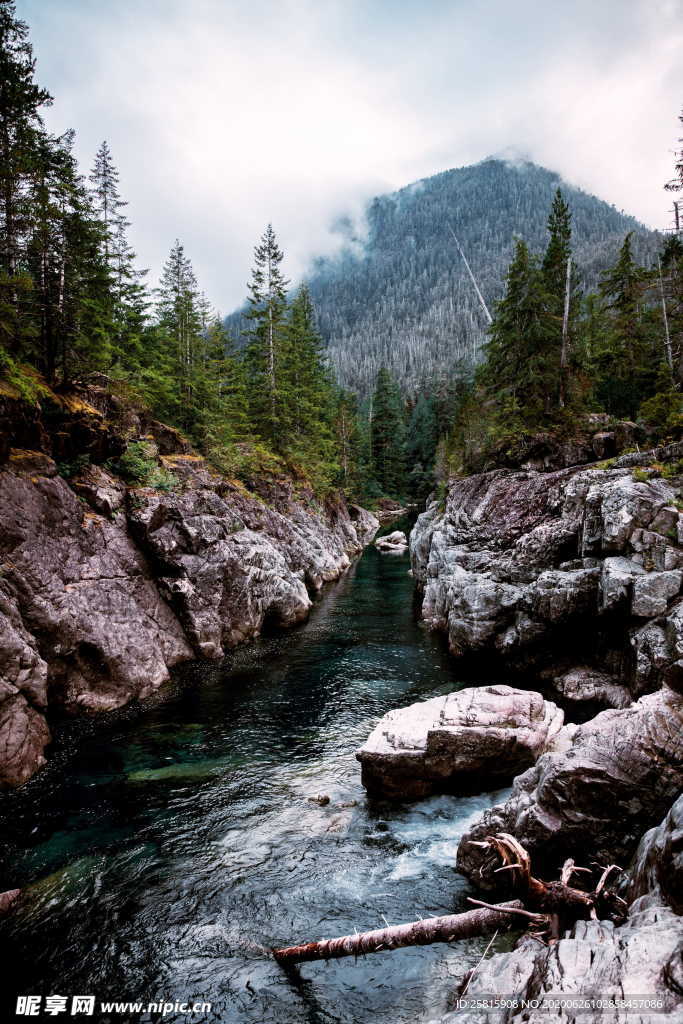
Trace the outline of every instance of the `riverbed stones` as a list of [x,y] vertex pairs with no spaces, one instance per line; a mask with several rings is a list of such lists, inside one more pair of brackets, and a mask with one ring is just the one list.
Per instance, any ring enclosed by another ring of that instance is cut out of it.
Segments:
[[461,786],[485,788],[487,784],[510,779],[533,763],[550,746],[562,727],[563,713],[551,702],[544,700],[540,694],[502,685],[466,689],[389,712],[380,721],[356,756],[362,765],[362,783],[371,795],[397,799],[415,799]]

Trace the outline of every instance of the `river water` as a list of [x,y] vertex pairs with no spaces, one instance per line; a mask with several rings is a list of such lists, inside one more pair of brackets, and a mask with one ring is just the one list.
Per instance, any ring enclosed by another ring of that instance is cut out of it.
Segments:
[[[170,1012],[163,1020],[290,1024],[334,1022],[404,1024],[438,1019],[464,972],[479,960],[488,940],[481,939],[309,965],[288,975],[267,955],[270,948],[464,909],[468,885],[453,869],[458,839],[470,822],[502,795],[442,796],[399,807],[367,801],[353,754],[385,711],[459,687],[443,643],[416,622],[407,556],[378,555],[371,547],[342,580],[325,588],[305,626],[243,648],[220,664],[192,664],[141,712],[130,711],[88,727],[55,758],[47,772],[2,805],[3,853],[0,889],[25,886],[22,902],[0,927],[0,958],[12,1019],[17,994],[94,994],[98,1000],[211,1001],[212,1011],[191,1017]],[[154,1021],[155,1014],[111,1016],[112,1020]],[[321,793],[331,798],[325,807],[308,799]]]

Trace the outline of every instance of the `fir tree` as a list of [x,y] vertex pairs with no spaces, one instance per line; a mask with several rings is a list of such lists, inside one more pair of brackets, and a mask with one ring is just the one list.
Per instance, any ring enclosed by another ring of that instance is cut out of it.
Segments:
[[193,268],[180,242],[176,240],[163,270],[160,285],[157,291],[157,321],[168,340],[170,360],[178,397],[177,417],[187,429],[192,425],[196,408],[193,397],[196,369],[202,343],[201,335],[202,321],[197,283]]
[[372,402],[371,437],[373,473],[383,493],[398,496],[404,489],[405,477],[405,411],[398,385],[387,369],[381,368],[378,373]]
[[408,473],[408,480],[411,492],[415,497],[425,498],[432,488],[434,479],[433,472],[438,438],[437,433],[437,421],[434,400],[422,392],[418,397],[411,414],[407,430],[406,453]]
[[497,402],[501,422],[532,427],[539,425],[546,415],[548,391],[555,390],[558,365],[553,352],[548,350],[548,321],[543,276],[536,259],[522,240],[517,240],[514,257],[507,274],[505,295],[497,306],[486,351],[486,361],[481,371],[480,378],[487,394]]
[[249,396],[251,419],[259,433],[277,449],[283,442],[280,430],[284,398],[281,374],[286,344],[286,284],[281,268],[283,253],[279,247],[271,224],[269,224],[254,252],[254,267],[249,285],[248,338],[246,357],[249,369]]
[[40,109],[51,104],[52,98],[48,91],[38,86],[34,80],[35,62],[26,24],[16,18],[15,4],[9,0],[0,0],[0,230],[1,236],[0,255],[2,270],[11,276],[16,272],[18,262],[25,254],[24,244],[31,217],[29,198],[31,181],[45,135]]
[[643,269],[637,265],[632,252],[630,232],[625,239],[615,265],[603,275],[599,291],[607,313],[606,330],[596,348],[594,359],[597,398],[607,411],[617,416],[634,418],[641,402],[655,391],[658,367],[663,358],[663,351],[657,344],[653,312],[645,303],[645,293],[650,283]]

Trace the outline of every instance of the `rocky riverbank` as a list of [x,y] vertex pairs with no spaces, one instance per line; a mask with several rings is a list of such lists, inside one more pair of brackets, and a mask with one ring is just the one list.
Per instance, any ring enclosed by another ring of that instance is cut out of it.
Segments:
[[[45,762],[52,712],[90,713],[110,710],[147,696],[165,682],[173,665],[195,657],[216,658],[271,626],[290,626],[306,618],[312,603],[311,594],[344,572],[374,535],[378,520],[361,508],[347,505],[341,496],[320,505],[311,493],[285,479],[262,481],[261,493],[220,475],[195,454],[176,431],[124,409],[112,410],[111,397],[100,388],[62,401],[48,422],[25,404],[5,396],[0,404],[0,420],[4,428],[0,468],[0,786],[11,787],[27,781]],[[125,450],[128,441],[142,438],[163,474],[166,490],[128,486],[102,463]]]
[[[526,937],[514,952],[494,957],[480,967],[467,992],[471,996],[496,993],[532,999],[548,994],[612,996],[661,994],[680,1013],[683,1006],[683,919],[681,915],[681,826],[683,779],[683,476],[683,445],[625,456],[604,464],[569,468],[551,472],[498,470],[451,481],[444,501],[431,503],[410,536],[412,569],[421,592],[422,616],[431,627],[446,633],[450,648],[464,666],[495,667],[497,676],[553,697],[575,722],[564,725],[537,762],[516,778],[507,803],[489,810],[461,839],[456,867],[478,886],[509,889],[509,878],[495,871],[501,865],[483,841],[493,833],[510,833],[529,851],[536,873],[555,878],[566,856],[588,864],[616,862],[626,869],[622,890],[631,904],[624,925],[582,920],[553,947]],[[541,1020],[544,1015],[507,1009],[492,1018],[500,1021]],[[580,1017],[589,1020],[626,1021],[626,1009]],[[475,714],[467,724],[467,733],[486,730]],[[452,1018],[478,1022],[478,1012]],[[574,1020],[569,1010],[558,1019]],[[644,1011],[634,1019],[651,1020]]]

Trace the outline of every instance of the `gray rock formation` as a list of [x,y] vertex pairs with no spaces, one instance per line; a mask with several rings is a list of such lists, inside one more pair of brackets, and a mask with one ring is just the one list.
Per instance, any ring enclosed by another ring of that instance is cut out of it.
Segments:
[[[549,947],[530,937],[524,937],[513,952],[495,955],[481,964],[465,994],[471,1000],[494,995],[517,999],[518,1007],[485,1013],[476,1009],[465,1009],[440,1016],[437,1024],[522,1024],[547,1024],[548,1020],[586,1024],[655,1024],[659,1021],[678,1022],[683,1019],[683,1007],[681,959],[683,947],[683,919],[651,897],[644,897],[634,904],[625,923],[615,928],[610,922],[581,921],[555,945]],[[651,1014],[644,1006],[640,1012],[629,1006],[629,997],[649,997],[669,1009],[667,1013],[656,1009]],[[538,1009],[522,1005],[525,1000],[541,1003]],[[568,1002],[567,1009],[561,1009],[553,998]],[[579,1010],[572,1011],[571,1002],[577,1000]],[[596,999],[592,1010],[586,1000]]]
[[191,466],[174,494],[140,489],[126,493],[122,483],[99,467],[90,465],[69,484],[56,474],[55,462],[42,453],[14,450],[0,473],[0,786],[16,786],[27,780],[44,762],[50,709],[58,706],[71,713],[108,711],[149,695],[168,679],[170,667],[193,656],[218,657],[241,641],[257,635],[266,621],[288,626],[306,617],[311,604],[308,591],[338,576],[374,534],[378,522],[363,510],[338,503],[319,510],[280,496],[281,512],[212,474],[198,457],[178,455]]
[[574,856],[577,862],[627,863],[644,831],[659,821],[683,789],[683,696],[666,687],[625,709],[604,711],[582,726],[566,725],[556,739],[553,750],[541,757],[535,765],[515,780],[512,793],[505,804],[491,809],[463,837],[458,848],[457,869],[481,885],[494,886],[499,876],[493,876],[494,863],[489,853],[472,843],[496,832],[512,833],[527,849],[537,870],[553,878],[565,857]]
[[[515,668],[536,669],[562,661],[558,676],[580,667],[614,676],[636,696],[657,688],[683,656],[683,551],[679,542],[680,519],[678,486],[651,473],[646,480],[635,479],[629,467],[610,469],[578,467],[551,473],[496,471],[452,481],[444,507],[435,502],[419,518],[411,536],[412,572],[423,591],[422,613],[427,623],[447,634],[452,652],[459,655],[496,655]],[[608,700],[608,691],[603,687],[602,700]],[[619,705],[623,694],[613,693]]]
[[544,701],[540,694],[502,685],[466,689],[389,712],[380,721],[356,756],[362,764],[362,783],[372,795],[403,799],[414,799],[475,781],[483,788],[487,783],[508,780],[531,765],[550,746],[562,727],[564,714],[551,702]]

